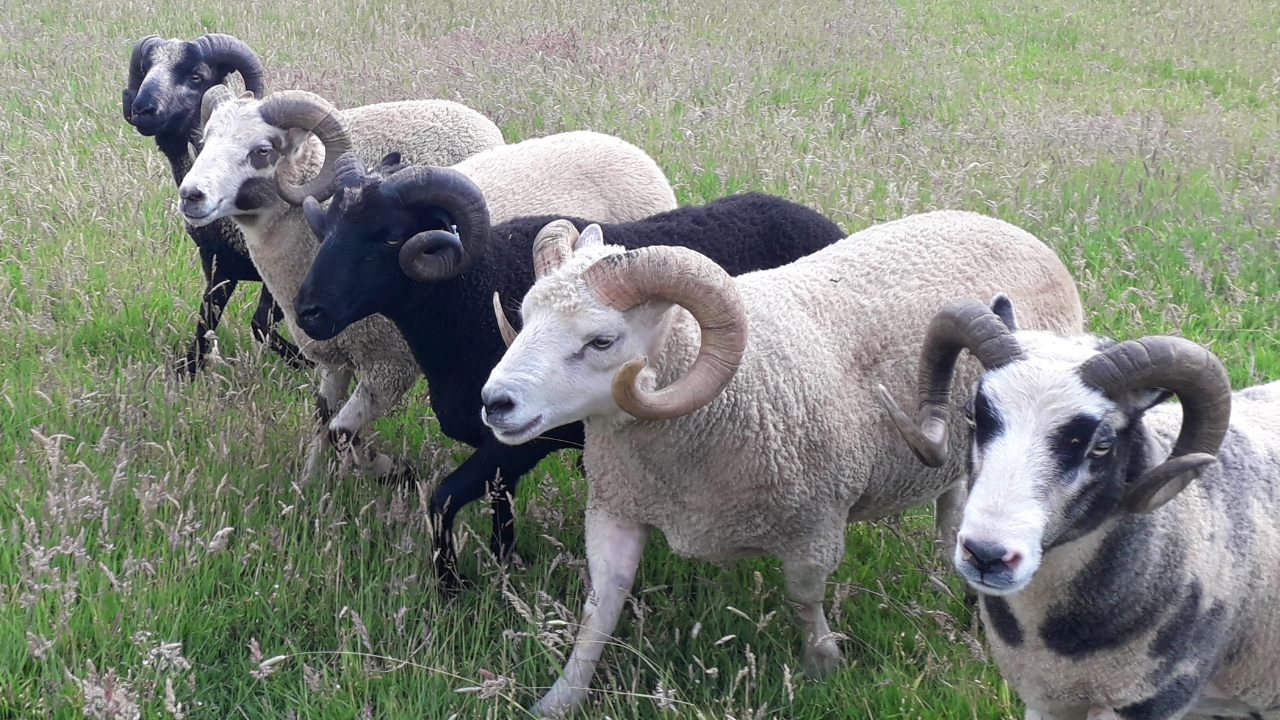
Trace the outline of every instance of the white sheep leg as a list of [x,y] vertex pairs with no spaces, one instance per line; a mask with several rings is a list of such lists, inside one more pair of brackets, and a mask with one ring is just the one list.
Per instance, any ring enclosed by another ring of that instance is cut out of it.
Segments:
[[811,558],[791,559],[783,558],[783,566],[788,596],[796,606],[798,622],[805,634],[805,651],[803,665],[806,674],[815,678],[824,676],[836,670],[842,659],[836,640],[826,620],[823,605],[826,587],[826,579],[833,568],[822,562],[816,562]]
[[951,568],[954,561],[954,551],[959,528],[962,521],[964,508],[967,498],[967,485],[961,480],[936,498],[934,505],[935,516],[934,552],[944,568]]
[[328,424],[335,408],[339,406],[352,378],[352,370],[343,366],[320,365],[318,369],[319,385],[316,395],[317,405],[316,415],[317,425],[314,429],[302,475],[303,482],[317,478],[323,465],[323,452],[329,441]]
[[[376,365],[362,370],[362,376],[351,396],[329,425],[329,436],[335,439],[345,437],[351,444],[352,456],[362,474],[367,477],[380,478],[406,470],[407,461],[397,459],[385,454],[359,448],[356,443],[359,433],[375,420],[388,412],[416,380],[417,368],[413,368],[411,373],[402,372],[401,368]],[[392,387],[383,387],[381,382],[375,384],[369,380],[374,377],[386,380]]]
[[586,543],[591,589],[586,599],[582,621],[571,656],[561,676],[550,690],[530,711],[537,717],[563,717],[578,707],[585,698],[596,665],[615,628],[635,578],[649,530],[646,526],[625,521],[597,511],[587,510],[585,523]]

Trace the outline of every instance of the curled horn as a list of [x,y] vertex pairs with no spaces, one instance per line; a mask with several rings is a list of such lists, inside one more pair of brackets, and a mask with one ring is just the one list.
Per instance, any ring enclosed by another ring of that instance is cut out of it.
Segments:
[[264,87],[263,79],[264,69],[258,56],[246,43],[231,35],[213,33],[209,33],[194,41],[206,62],[215,65],[227,66],[240,73],[247,91],[252,92],[255,98],[262,98]]
[[365,165],[361,158],[354,152],[347,152],[339,156],[334,167],[336,183],[341,187],[357,187],[363,184],[368,175]]
[[535,278],[541,278],[557,269],[572,256],[574,246],[580,233],[570,221],[562,219],[548,224],[536,236],[533,247],[533,255],[535,271]]
[[1132,483],[1122,503],[1130,512],[1149,512],[1165,504],[1195,479],[1214,458],[1226,434],[1231,413],[1231,392],[1229,378],[1221,363],[1213,353],[1190,340],[1168,336],[1152,336],[1116,344],[1080,365],[1079,372],[1082,382],[1115,400],[1128,391],[1157,388],[1175,393],[1182,404],[1183,419],[1177,440],[1168,458]]
[[133,114],[132,106],[145,76],[142,67],[143,60],[149,55],[155,44],[163,42],[162,38],[157,35],[149,35],[138,40],[133,47],[130,59],[127,86],[123,91],[122,96],[123,114],[126,122],[131,122]]
[[487,250],[490,228],[489,212],[483,193],[465,174],[449,168],[414,166],[395,173],[383,182],[382,188],[388,197],[396,199],[405,209],[422,210],[437,209],[443,211],[456,227],[456,232],[433,230],[419,233],[408,239],[401,248],[399,258],[401,269],[416,282],[438,281],[456,277],[470,268]]
[[316,197],[316,201],[323,202],[332,196],[336,188],[334,166],[340,156],[351,149],[350,137],[339,113],[330,103],[319,96],[305,91],[292,90],[273,93],[261,102],[259,110],[264,121],[282,129],[302,129],[313,133],[323,142],[325,149],[324,163],[317,177],[304,185],[296,186],[277,177],[277,192],[291,205],[300,206],[308,195]]
[[506,347],[510,347],[516,338],[517,332],[509,322],[501,305],[500,292],[495,292],[493,296],[493,307],[498,326]]
[[203,96],[201,102],[201,127],[207,125],[209,119],[216,108],[224,102],[234,98],[230,89],[224,85],[215,85],[207,90]]
[[950,415],[950,391],[956,362],[962,349],[968,349],[987,370],[994,369],[1020,359],[1023,355],[1011,331],[987,305],[977,300],[965,299],[950,302],[943,306],[933,318],[923,340],[918,373],[918,407],[915,421],[902,411],[882,384],[877,387],[879,400],[908,444],[921,462],[930,467],[939,467],[946,462],[948,453],[947,438]]
[[647,363],[647,358],[637,358],[625,364],[614,377],[611,394],[622,410],[642,420],[663,420],[686,415],[708,404],[726,388],[736,373],[747,345],[747,316],[734,281],[722,268],[701,254],[683,247],[653,246],[603,258],[582,274],[587,289],[596,300],[622,312],[650,300],[666,301],[682,306],[692,314],[701,328],[701,346],[693,364],[685,374],[667,387],[651,392],[637,388],[636,378]]

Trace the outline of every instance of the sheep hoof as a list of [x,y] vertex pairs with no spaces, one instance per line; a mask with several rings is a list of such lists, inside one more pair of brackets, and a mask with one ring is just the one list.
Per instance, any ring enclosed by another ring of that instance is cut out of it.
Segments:
[[828,637],[806,648],[803,666],[806,676],[817,679],[826,676],[837,670],[843,659],[834,638]]
[[175,362],[173,368],[177,376],[183,379],[190,380],[194,380],[200,369],[202,364],[200,358],[194,353],[188,353],[186,357]]
[[395,466],[388,472],[376,478],[381,484],[394,487],[403,486],[414,487],[421,477],[411,462],[404,458],[398,458],[395,462]]

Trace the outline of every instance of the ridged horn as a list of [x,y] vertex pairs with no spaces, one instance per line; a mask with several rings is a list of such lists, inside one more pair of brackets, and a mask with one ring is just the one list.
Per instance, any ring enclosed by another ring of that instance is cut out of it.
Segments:
[[207,125],[209,119],[218,106],[227,101],[233,99],[233,93],[226,85],[214,85],[206,91],[201,100],[201,127]]
[[262,98],[264,89],[264,69],[258,56],[246,43],[231,35],[215,33],[209,33],[194,41],[206,62],[215,65],[227,66],[241,75],[246,90],[253,93],[254,97]]
[[493,296],[493,307],[498,326],[502,337],[506,346],[510,347],[517,337],[517,332],[509,322],[501,304],[500,293],[496,291]]
[[533,246],[533,258],[535,270],[535,278],[541,278],[557,269],[572,256],[574,246],[579,236],[579,232],[569,220],[560,219],[552,222],[542,228],[535,238]]
[[1149,512],[1168,502],[1203,472],[1204,468],[1213,461],[1227,431],[1231,409],[1231,391],[1229,378],[1220,361],[1212,352],[1189,340],[1170,336],[1151,336],[1116,344],[1080,365],[1079,374],[1084,383],[1115,400],[1126,392],[1143,389],[1161,389],[1174,393],[1181,401],[1183,418],[1178,437],[1168,458],[1132,483],[1122,503],[1130,512]]
[[399,258],[401,269],[416,282],[438,281],[456,277],[472,267],[487,250],[490,230],[489,212],[483,193],[465,174],[449,168],[413,166],[394,173],[382,183],[382,191],[408,209],[425,210],[432,208],[443,210],[456,228],[456,234],[442,230],[432,230],[417,234],[407,240],[401,248]]
[[637,358],[625,364],[613,378],[612,395],[622,410],[642,420],[663,420],[686,415],[708,404],[727,387],[736,373],[746,348],[748,335],[746,312],[732,277],[707,257],[684,247],[653,246],[606,257],[591,266],[582,276],[587,289],[596,300],[622,312],[652,299],[678,304],[691,313],[701,327],[701,344],[695,361],[685,374],[667,387],[651,392],[637,388],[636,379],[647,363],[647,358]]
[[277,177],[277,189],[282,198],[294,206],[300,206],[308,195],[313,196],[319,202],[324,202],[332,196],[336,188],[334,166],[339,156],[351,150],[350,138],[339,113],[333,105],[319,96],[305,91],[292,90],[273,93],[262,101],[259,110],[264,121],[282,129],[302,129],[313,133],[323,142],[325,149],[324,163],[317,177],[304,185],[298,187]]
[[138,40],[133,47],[129,63],[127,86],[122,93],[122,108],[125,121],[131,123],[133,113],[132,106],[145,76],[142,67],[143,60],[148,56],[155,44],[163,41],[159,35],[149,35]]
[[918,372],[918,407],[915,420],[902,411],[882,384],[877,387],[879,400],[914,453],[928,467],[938,467],[946,463],[948,452],[948,425],[950,417],[950,392],[956,363],[961,349],[968,349],[986,369],[991,370],[1020,359],[1023,355],[1011,331],[987,305],[977,300],[963,299],[949,302],[941,308],[931,321],[923,341]]

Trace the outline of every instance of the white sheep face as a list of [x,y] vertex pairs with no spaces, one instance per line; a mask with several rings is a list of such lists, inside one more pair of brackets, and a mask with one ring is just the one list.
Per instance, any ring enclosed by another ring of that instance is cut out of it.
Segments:
[[974,589],[989,595],[1005,595],[1019,591],[1030,582],[1047,550],[1092,530],[1115,512],[1134,448],[1143,441],[1130,442],[1131,427],[1157,395],[1146,393],[1136,412],[1122,407],[1096,390],[1086,387],[1076,371],[1081,363],[1097,352],[1092,343],[1034,332],[1018,332],[1017,339],[1027,357],[984,374],[972,403],[971,485],[955,547],[954,564]]
[[284,203],[277,192],[276,173],[282,157],[289,158],[296,154],[310,134],[302,130],[283,130],[264,121],[259,112],[260,102],[252,99],[226,100],[214,109],[204,129],[204,146],[179,188],[180,209],[186,221],[198,228],[224,217],[258,214]]
[[[550,429],[589,418],[616,419],[627,417],[612,398],[613,377],[626,362],[642,356],[653,356],[664,335],[671,304],[650,301],[623,313],[595,301],[580,278],[584,271],[603,256],[625,252],[623,247],[593,245],[594,230],[583,231],[574,256],[555,272],[539,280],[527,294],[522,305],[523,328],[492,373],[482,391],[482,418],[501,442],[513,445],[524,443]],[[653,374],[648,368],[640,374],[641,381],[652,382]]]

